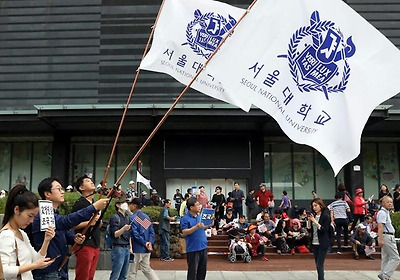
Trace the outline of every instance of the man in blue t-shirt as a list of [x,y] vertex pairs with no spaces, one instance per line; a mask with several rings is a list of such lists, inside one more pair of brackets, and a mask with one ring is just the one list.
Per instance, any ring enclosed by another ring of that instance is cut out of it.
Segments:
[[201,221],[201,217],[200,213],[201,209],[201,205],[196,198],[190,198],[187,202],[187,207],[188,211],[182,218],[180,222],[180,226],[184,237],[186,241],[187,261],[188,267],[187,280],[203,280],[206,278],[207,264],[207,238],[205,232],[205,226]]

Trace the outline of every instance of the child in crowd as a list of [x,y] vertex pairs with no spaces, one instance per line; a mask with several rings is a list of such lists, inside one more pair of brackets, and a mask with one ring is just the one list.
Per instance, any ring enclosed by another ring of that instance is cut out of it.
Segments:
[[268,261],[268,259],[265,255],[265,249],[264,242],[260,235],[256,233],[257,227],[256,225],[250,225],[248,228],[248,233],[246,236],[246,241],[247,245],[250,250],[251,254],[252,257],[256,257],[259,253],[260,254],[263,261]]

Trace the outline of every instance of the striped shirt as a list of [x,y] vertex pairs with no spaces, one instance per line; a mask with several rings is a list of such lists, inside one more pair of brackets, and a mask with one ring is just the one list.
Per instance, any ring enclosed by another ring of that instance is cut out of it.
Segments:
[[346,210],[350,208],[349,207],[347,203],[345,201],[341,200],[336,200],[329,205],[328,204],[328,209],[333,212],[334,219],[346,219],[347,217],[347,215]]

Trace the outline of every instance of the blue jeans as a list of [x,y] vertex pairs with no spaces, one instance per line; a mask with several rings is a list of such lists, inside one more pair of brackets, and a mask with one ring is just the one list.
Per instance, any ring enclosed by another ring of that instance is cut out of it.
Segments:
[[62,278],[58,272],[51,272],[43,275],[37,276],[34,277],[35,280],[48,280],[65,279],[69,279],[67,278]]
[[160,248],[161,258],[169,258],[170,246],[170,233],[164,230],[162,230],[160,234]]
[[113,246],[111,253],[111,258],[112,264],[111,271],[110,280],[125,280],[127,277],[127,275],[129,267],[129,260],[130,254],[129,247]]
[[328,248],[321,248],[320,245],[312,245],[314,256],[316,267],[318,275],[318,280],[324,280],[324,264],[325,258],[327,254],[328,250]]

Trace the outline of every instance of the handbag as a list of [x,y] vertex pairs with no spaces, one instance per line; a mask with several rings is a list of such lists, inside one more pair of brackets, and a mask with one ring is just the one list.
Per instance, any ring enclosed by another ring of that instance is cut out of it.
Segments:
[[268,207],[270,208],[274,208],[275,207],[275,203],[274,200],[269,200],[268,203]]
[[[16,266],[20,266],[19,260],[18,257],[18,248],[16,239],[13,240],[15,240],[15,246],[16,262]],[[3,280],[4,278],[3,270],[2,265],[1,259],[0,261],[0,280]],[[18,274],[17,277],[18,280],[22,280],[21,274]],[[0,230],[1,233],[4,230],[8,230],[8,228],[4,228]],[[15,238],[15,236],[13,237]]]
[[4,278],[3,269],[1,259],[0,257],[0,279],[3,280]]

